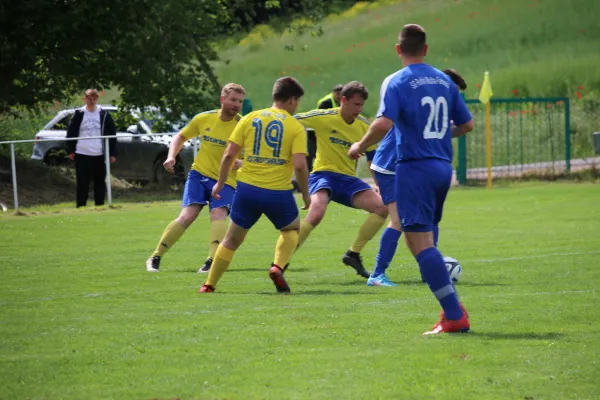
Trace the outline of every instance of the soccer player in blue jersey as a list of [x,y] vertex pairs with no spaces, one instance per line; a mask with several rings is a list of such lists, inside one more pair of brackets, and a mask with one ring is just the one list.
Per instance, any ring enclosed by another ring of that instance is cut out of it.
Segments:
[[[397,248],[398,242],[402,232],[396,204],[395,171],[397,160],[396,143],[394,130],[392,128],[385,136],[379,145],[370,167],[374,174],[384,204],[388,207],[388,211],[391,217],[388,225],[381,236],[379,249],[376,259],[376,265],[374,270],[367,282],[367,286],[398,286],[389,280],[386,274],[386,271],[394,256]],[[443,72],[450,77],[460,90],[465,90],[467,86],[463,78],[453,69],[446,69]],[[438,226],[433,226],[434,246],[437,247],[438,243],[439,231]]]
[[418,262],[422,276],[442,307],[441,318],[427,334],[437,334],[443,332],[467,332],[470,328],[468,314],[459,301],[442,256],[434,245],[433,230],[441,220],[444,202],[452,180],[452,137],[462,136],[473,129],[472,118],[456,87],[446,74],[424,63],[428,48],[424,28],[415,24],[408,24],[402,29],[396,49],[404,68],[386,78],[381,87],[380,104],[377,117],[361,141],[352,145],[348,153],[351,158],[357,158],[369,147],[381,140],[390,129],[394,130],[396,139],[398,160],[396,167],[396,195],[397,209],[407,245]]

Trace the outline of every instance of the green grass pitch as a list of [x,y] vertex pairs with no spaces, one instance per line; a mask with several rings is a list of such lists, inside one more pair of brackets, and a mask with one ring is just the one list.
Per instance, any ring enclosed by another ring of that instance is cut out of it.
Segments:
[[[324,221],[297,254],[287,275],[293,292],[290,296],[276,295],[267,273],[277,234],[264,219],[252,230],[214,294],[197,294],[204,277],[195,273],[206,255],[208,219],[203,215],[164,259],[161,273],[148,274],[143,265],[167,223],[177,216],[179,202],[127,205],[115,210],[77,211],[58,206],[37,215],[0,217],[0,399],[419,399],[435,397],[450,399],[597,399],[600,367],[599,313],[600,186],[594,184],[517,184],[493,189],[458,188],[451,191],[441,229],[441,251],[458,259],[465,269],[457,290],[472,316],[472,333],[423,338],[421,334],[435,323],[440,309],[419,277],[417,267],[403,243],[388,273],[400,286],[396,288],[372,288],[339,261],[364,218],[363,212],[332,205]],[[376,239],[364,251],[365,262],[372,266],[378,243]]]

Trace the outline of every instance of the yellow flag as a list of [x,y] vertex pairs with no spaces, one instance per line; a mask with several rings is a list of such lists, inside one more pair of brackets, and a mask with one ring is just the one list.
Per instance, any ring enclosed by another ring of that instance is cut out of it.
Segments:
[[484,75],[484,80],[481,89],[479,97],[480,102],[484,104],[488,103],[490,99],[493,95],[490,78],[489,77],[489,72],[486,71]]

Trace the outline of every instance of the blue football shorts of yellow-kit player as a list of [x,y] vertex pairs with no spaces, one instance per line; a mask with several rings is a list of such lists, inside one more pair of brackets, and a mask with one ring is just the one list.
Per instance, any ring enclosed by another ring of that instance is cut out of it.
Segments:
[[236,171],[232,171],[225,185],[220,193],[221,199],[211,198],[212,187],[216,184],[219,173],[220,163],[229,137],[242,117],[238,115],[228,121],[222,121],[219,117],[220,110],[213,110],[197,114],[190,123],[180,133],[188,140],[196,137],[200,138],[200,147],[186,181],[183,196],[182,207],[194,204],[209,205],[210,210],[217,208],[224,207],[230,210],[236,185]]
[[189,173],[185,184],[182,205],[184,207],[194,204],[209,205],[209,210],[223,207],[230,211],[234,196],[236,190],[231,186],[226,184],[219,193],[220,199],[211,198],[212,187],[217,183],[217,180],[203,175],[197,171],[192,169]]
[[238,172],[237,189],[233,199],[230,218],[236,225],[249,230],[263,214],[272,222],[276,229],[280,230],[294,221],[298,216],[298,208],[293,193],[292,177],[293,171],[292,154],[307,154],[306,130],[285,110],[274,108],[268,108],[250,113],[243,118],[233,132],[229,140],[242,147],[245,155],[243,166]]
[[[352,124],[348,124],[341,116],[339,108],[327,110],[315,110],[305,113],[300,113],[295,116],[303,125],[314,130],[317,141],[316,157],[312,171],[309,177],[309,193],[312,195],[318,191],[324,189],[328,190],[330,194],[330,200],[352,208],[354,207],[352,200],[355,194],[372,188],[367,183],[356,177],[357,162],[350,159],[346,154],[352,143],[360,141],[369,128],[369,121],[360,115],[354,120]],[[367,153],[369,161],[374,152],[376,146],[372,146]]]

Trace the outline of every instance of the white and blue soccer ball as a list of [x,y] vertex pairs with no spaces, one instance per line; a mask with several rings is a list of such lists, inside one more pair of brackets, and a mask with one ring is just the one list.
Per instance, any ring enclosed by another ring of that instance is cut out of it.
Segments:
[[457,283],[460,279],[462,272],[462,267],[459,262],[455,259],[454,258],[445,256],[444,261],[450,276],[450,278],[453,283]]

